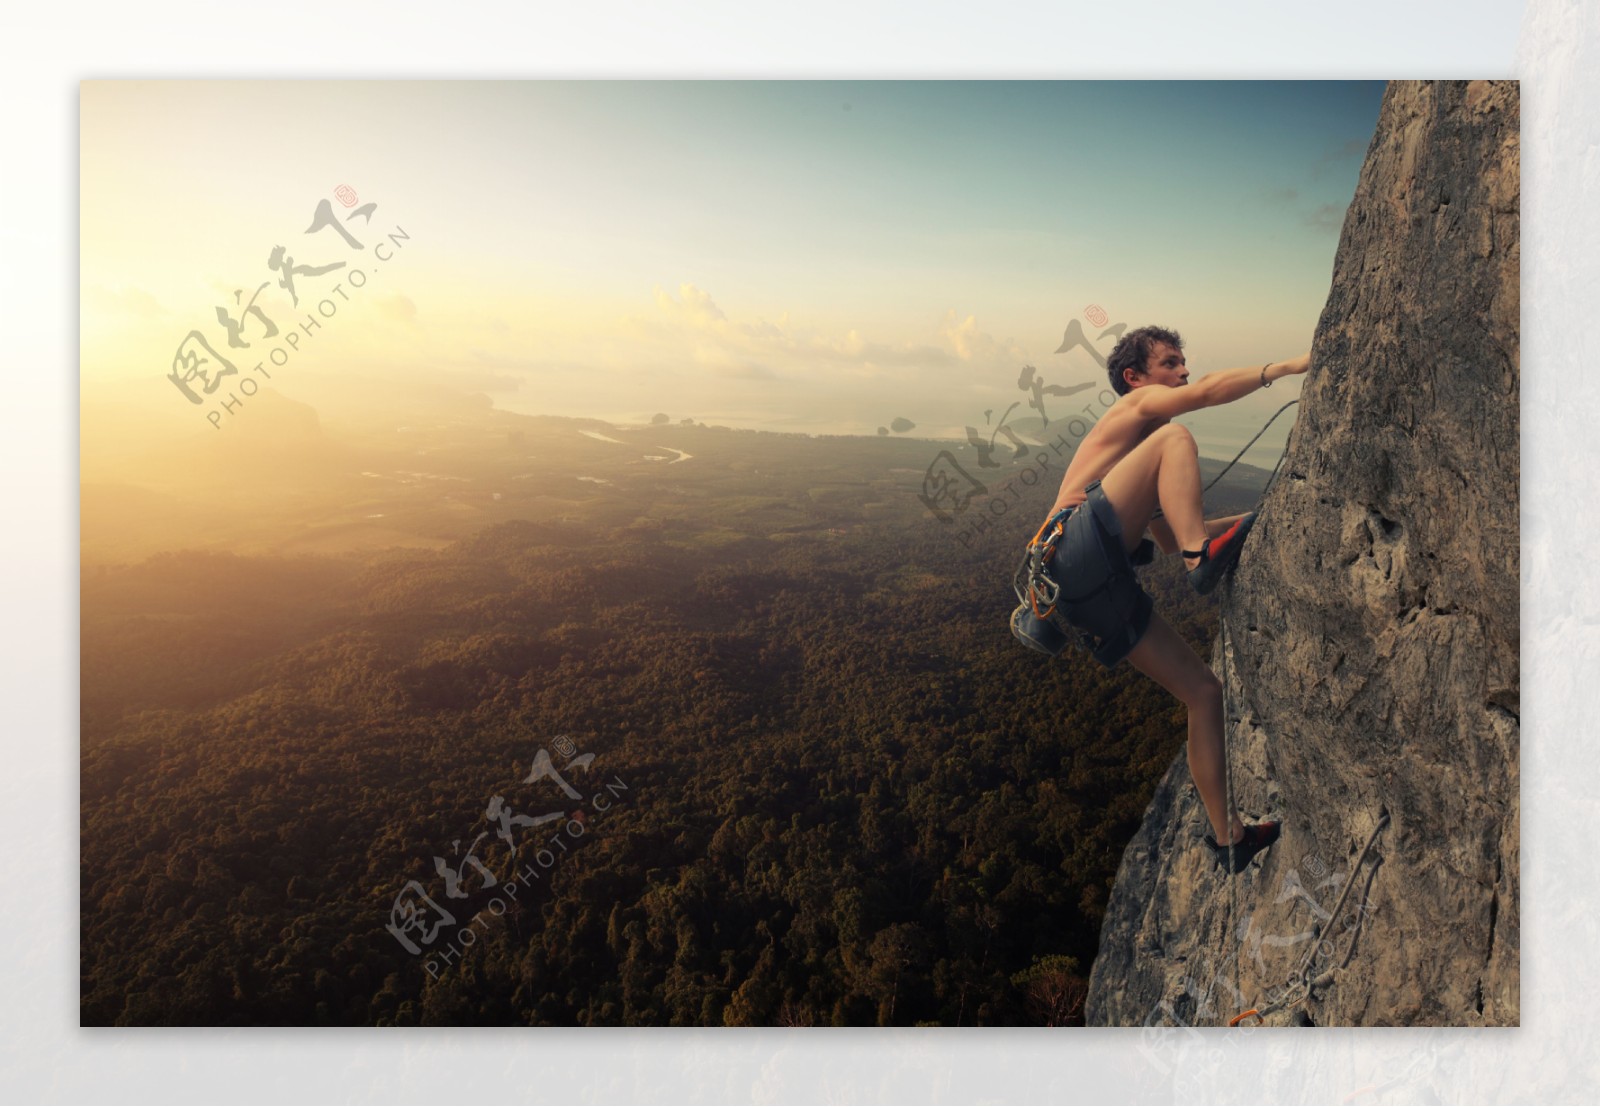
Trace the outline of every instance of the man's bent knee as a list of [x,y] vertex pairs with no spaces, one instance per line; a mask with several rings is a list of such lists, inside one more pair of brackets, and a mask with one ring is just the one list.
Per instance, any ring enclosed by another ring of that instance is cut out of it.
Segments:
[[1198,445],[1192,433],[1187,427],[1174,423],[1169,423],[1154,432],[1150,437],[1161,442],[1164,447],[1169,448],[1182,447],[1198,451]]

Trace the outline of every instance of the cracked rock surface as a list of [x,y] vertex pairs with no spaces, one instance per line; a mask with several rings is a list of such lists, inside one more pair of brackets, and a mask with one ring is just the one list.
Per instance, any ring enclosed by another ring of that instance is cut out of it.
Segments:
[[[1180,754],[1164,780],[1123,860],[1108,908],[1086,1009],[1089,1025],[1225,1025],[1229,1017],[1281,994],[1293,971],[1310,957],[1311,995],[1265,1017],[1274,1025],[1516,1025],[1519,1021],[1519,96],[1516,82],[1391,82],[1344,226],[1286,461],[1222,600],[1224,631],[1215,666],[1226,680],[1234,792],[1247,820],[1282,818],[1283,838],[1230,887],[1197,841],[1209,826]],[[1385,812],[1389,816],[1337,917],[1330,913],[1361,849]]]

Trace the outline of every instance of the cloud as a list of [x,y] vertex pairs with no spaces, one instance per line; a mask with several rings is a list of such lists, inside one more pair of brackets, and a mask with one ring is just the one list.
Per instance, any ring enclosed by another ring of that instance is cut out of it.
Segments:
[[786,310],[773,322],[763,318],[748,322],[731,318],[708,291],[686,282],[673,292],[654,286],[654,314],[622,318],[608,337],[630,344],[649,344],[662,357],[685,357],[725,378],[768,379],[811,377],[824,363],[847,376],[901,381],[926,370],[1012,368],[1026,356],[1012,340],[999,340],[980,328],[974,315],[960,318],[953,309],[946,312],[943,322],[927,338],[893,343],[877,340],[857,326],[840,333],[796,331]]
[[[530,324],[519,359],[559,362],[559,371],[545,372],[523,362],[539,385],[524,392],[548,398],[549,409],[594,410],[600,401],[575,384],[585,376],[608,381],[647,417],[656,411],[692,411],[696,420],[787,427],[856,425],[869,435],[882,423],[890,434],[935,432],[973,418],[966,411],[1005,405],[1022,396],[1012,386],[1020,365],[1047,355],[1050,347],[1030,352],[984,328],[977,314],[939,307],[917,329],[882,331],[867,310],[840,325],[817,325],[791,311],[776,310],[760,315],[722,307],[713,291],[686,282],[676,286],[648,285],[635,310],[595,314],[556,336],[542,333],[542,324]],[[973,409],[967,390],[987,380],[981,402]],[[751,408],[735,417],[726,407]],[[887,418],[903,413],[903,424]]]
[[408,296],[398,294],[375,296],[375,306],[378,312],[386,318],[400,322],[413,323],[417,322],[417,306]]
[[1027,360],[1026,352],[1011,339],[999,340],[979,329],[975,316],[970,315],[958,321],[956,309],[948,309],[938,330],[938,337],[944,349],[957,360],[989,367],[1000,364],[1011,364]]
[[868,340],[855,328],[842,337],[815,335],[794,350],[809,363],[828,362],[857,377],[880,377],[891,380],[905,380],[916,371],[961,365],[948,351],[937,346],[913,342],[891,345]]
[[673,320],[694,328],[716,329],[716,325],[728,322],[726,315],[715,303],[709,294],[691,284],[686,283],[679,286],[680,299],[676,299],[658,286],[654,289],[655,300],[662,314]]
[[655,317],[623,319],[620,330],[633,339],[647,339],[668,345],[689,342],[695,361],[729,376],[782,377],[772,364],[799,361],[809,366],[821,361],[852,369],[855,375],[901,377],[905,370],[1014,364],[1026,356],[1012,340],[1001,341],[980,328],[974,315],[961,318],[951,308],[929,341],[881,342],[853,326],[843,334],[795,333],[787,310],[774,323],[764,319],[748,322],[731,319],[707,291],[685,282],[674,295],[658,286],[653,291],[657,311]]
[[874,350],[881,354],[887,352],[885,347],[870,347],[858,329],[852,328],[842,337],[835,337],[820,335],[812,337],[809,342],[812,352],[821,353],[835,360],[860,360]]
[[979,336],[976,327],[976,316],[968,316],[957,324],[955,309],[948,309],[939,333],[941,339],[957,358],[968,362],[972,359],[974,342]]
[[[762,320],[753,324],[733,324],[737,332],[753,338],[783,338],[786,334],[785,328]],[[783,318],[787,319],[787,312]]]

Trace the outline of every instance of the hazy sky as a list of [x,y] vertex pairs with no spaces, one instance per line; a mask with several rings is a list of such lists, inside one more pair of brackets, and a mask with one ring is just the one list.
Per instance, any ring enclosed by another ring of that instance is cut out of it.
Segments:
[[[1055,355],[1067,323],[1099,304],[1111,323],[1159,322],[1183,331],[1195,372],[1292,356],[1307,349],[1328,289],[1338,230],[1376,120],[1383,83],[775,82],[92,82],[82,84],[82,325],[84,393],[137,394],[188,415],[192,406],[165,377],[179,343],[195,328],[242,369],[234,385],[354,267],[369,276],[280,367],[267,366],[282,393],[314,403],[326,380],[447,381],[521,411],[639,420],[653,413],[769,429],[866,433],[903,415],[928,435],[951,434],[1016,399],[1019,367],[1033,363],[1051,383],[1076,384],[1101,375],[1087,354]],[[248,317],[242,335],[252,347],[229,353],[215,311],[268,281],[255,302],[281,330],[273,341]],[[301,266],[346,262],[345,271],[297,278],[298,310],[267,262],[279,245]],[[1294,393],[1294,384],[1243,403],[1217,437],[1232,438]],[[354,250],[331,228],[304,235],[322,199],[364,249]],[[399,226],[409,236],[386,264],[371,257],[376,242]],[[341,184],[355,190],[355,208],[334,196]],[[373,202],[370,225],[353,212]]]

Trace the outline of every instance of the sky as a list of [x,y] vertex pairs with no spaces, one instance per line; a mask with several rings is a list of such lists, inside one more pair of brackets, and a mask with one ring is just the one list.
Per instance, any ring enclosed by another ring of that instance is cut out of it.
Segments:
[[[1383,82],[662,81],[658,82],[86,81],[81,84],[81,326],[83,398],[137,397],[197,424],[260,364],[282,394],[317,405],[335,380],[482,390],[508,410],[642,422],[654,414],[770,430],[867,434],[899,417],[916,424],[912,436],[948,437],[1017,401],[1022,366],[1063,387],[1104,378],[1088,351],[1055,352],[1074,319],[1108,352],[1110,327],[1160,323],[1183,333],[1192,373],[1291,357],[1308,350],[1328,289],[1340,225],[1376,122]],[[176,349],[196,329],[241,372],[195,406],[167,378]],[[1296,382],[1194,420],[1211,455],[1238,445],[1299,386]],[[296,306],[268,258],[281,245],[298,268],[346,263],[326,274],[295,276]],[[228,352],[218,305],[238,316],[253,292],[260,316],[242,316],[245,347]],[[306,234],[322,201],[350,238],[328,225]],[[246,418],[247,400],[220,418]],[[297,348],[281,345],[304,322]]]

